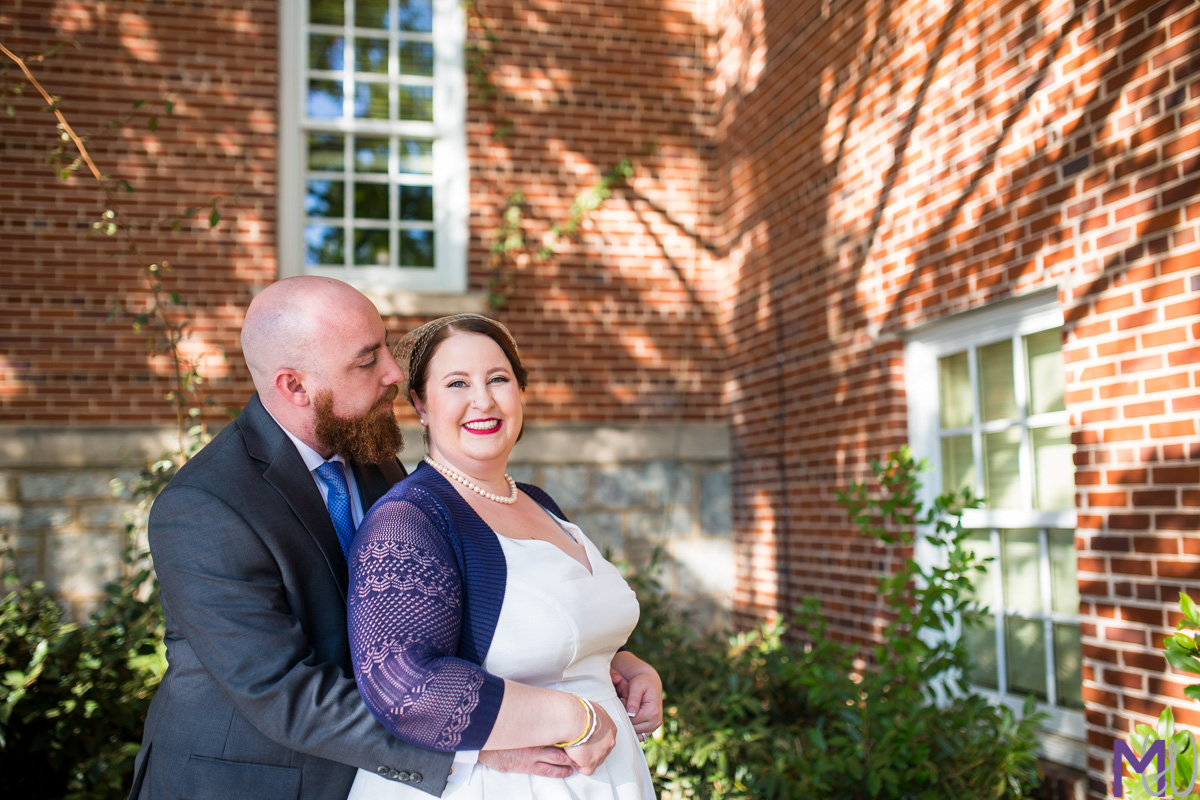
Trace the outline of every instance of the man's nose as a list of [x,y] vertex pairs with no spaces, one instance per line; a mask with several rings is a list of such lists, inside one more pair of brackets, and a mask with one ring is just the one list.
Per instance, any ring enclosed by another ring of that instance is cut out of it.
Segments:
[[385,350],[385,372],[382,384],[388,386],[398,384],[403,376],[403,372],[390,352]]

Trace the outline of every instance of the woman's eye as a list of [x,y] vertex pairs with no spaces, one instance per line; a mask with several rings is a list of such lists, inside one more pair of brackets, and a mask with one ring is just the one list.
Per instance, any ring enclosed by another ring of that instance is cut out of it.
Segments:
[[446,388],[461,388],[466,386],[465,382],[461,380],[457,380],[448,384]]
[[508,378],[505,376],[497,375],[492,378],[492,382],[502,382],[500,383],[508,382]]

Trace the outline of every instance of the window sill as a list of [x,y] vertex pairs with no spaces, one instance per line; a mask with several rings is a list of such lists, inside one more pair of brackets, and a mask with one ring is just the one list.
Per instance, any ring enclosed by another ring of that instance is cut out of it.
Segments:
[[383,317],[395,316],[416,317],[436,317],[460,313],[475,313],[488,314],[489,310],[486,293],[423,293],[411,291],[373,289],[360,287],[360,291],[373,302]]

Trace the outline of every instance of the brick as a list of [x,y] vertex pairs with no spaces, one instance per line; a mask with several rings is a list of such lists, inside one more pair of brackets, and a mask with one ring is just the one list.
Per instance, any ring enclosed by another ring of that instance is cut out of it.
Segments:
[[1179,551],[1179,543],[1176,538],[1163,536],[1143,536],[1133,538],[1134,551],[1141,553],[1155,553],[1177,555]]
[[1122,416],[1128,419],[1133,418],[1149,416],[1155,416],[1163,414],[1165,410],[1165,402],[1160,400],[1129,404],[1122,408]]
[[1200,532],[1200,515],[1177,513],[1179,514],[1157,513],[1153,516],[1155,525],[1161,529],[1182,531],[1192,533]]
[[1123,507],[1129,504],[1129,495],[1125,492],[1102,492],[1092,491],[1084,494],[1084,499],[1087,506],[1092,507]]
[[1091,549],[1099,551],[1118,552],[1127,552],[1131,549],[1130,545],[1131,543],[1129,537],[1111,537],[1095,536],[1091,538],[1089,545]]
[[1188,466],[1159,466],[1152,468],[1153,480],[1155,484],[1195,484],[1200,483],[1200,465],[1192,465]]
[[[1178,578],[1192,580],[1200,578],[1200,561],[1184,561],[1169,559],[1160,559],[1156,564],[1159,576],[1169,578]],[[1200,524],[1200,516],[1194,516],[1193,524]],[[1194,531],[1200,530],[1197,526],[1190,529]]]
[[1149,472],[1146,468],[1139,468],[1137,469],[1110,469],[1105,472],[1105,479],[1108,484],[1113,485],[1122,485],[1143,484],[1147,483]]
[[1148,393],[1167,392],[1187,388],[1191,385],[1190,384],[1187,374],[1177,373],[1171,375],[1159,377],[1147,378],[1145,381],[1145,391]]
[[1146,643],[1146,635],[1144,631],[1140,630],[1118,627],[1120,626],[1105,626],[1104,638],[1110,641],[1115,641],[1144,646]]
[[1187,419],[1161,423],[1150,423],[1150,438],[1162,438],[1186,436],[1191,436],[1195,435],[1195,421]]
[[1136,507],[1161,506],[1168,507],[1174,507],[1179,499],[1175,490],[1162,490],[1136,491],[1132,493],[1132,505]]

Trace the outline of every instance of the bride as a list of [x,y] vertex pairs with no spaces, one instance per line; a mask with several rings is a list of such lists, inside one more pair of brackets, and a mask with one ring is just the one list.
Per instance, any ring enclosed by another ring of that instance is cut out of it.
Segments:
[[[416,470],[373,506],[355,536],[350,554],[349,631],[357,684],[370,711],[395,737],[441,751],[483,751],[467,776],[454,774],[443,796],[461,798],[507,797],[651,800],[655,794],[640,743],[661,720],[661,684],[653,669],[622,648],[640,615],[636,598],[617,570],[541,489],[515,482],[506,472],[508,458],[522,431],[526,373],[511,335],[501,324],[478,315],[459,315],[433,321],[411,332],[400,345],[399,361],[407,376],[408,395],[425,428],[428,454]],[[496,752],[549,745],[560,748],[574,768],[566,778],[499,771]],[[421,797],[417,789],[360,769],[349,800]],[[629,713],[614,687],[610,663],[627,695],[645,699],[644,707]]]

